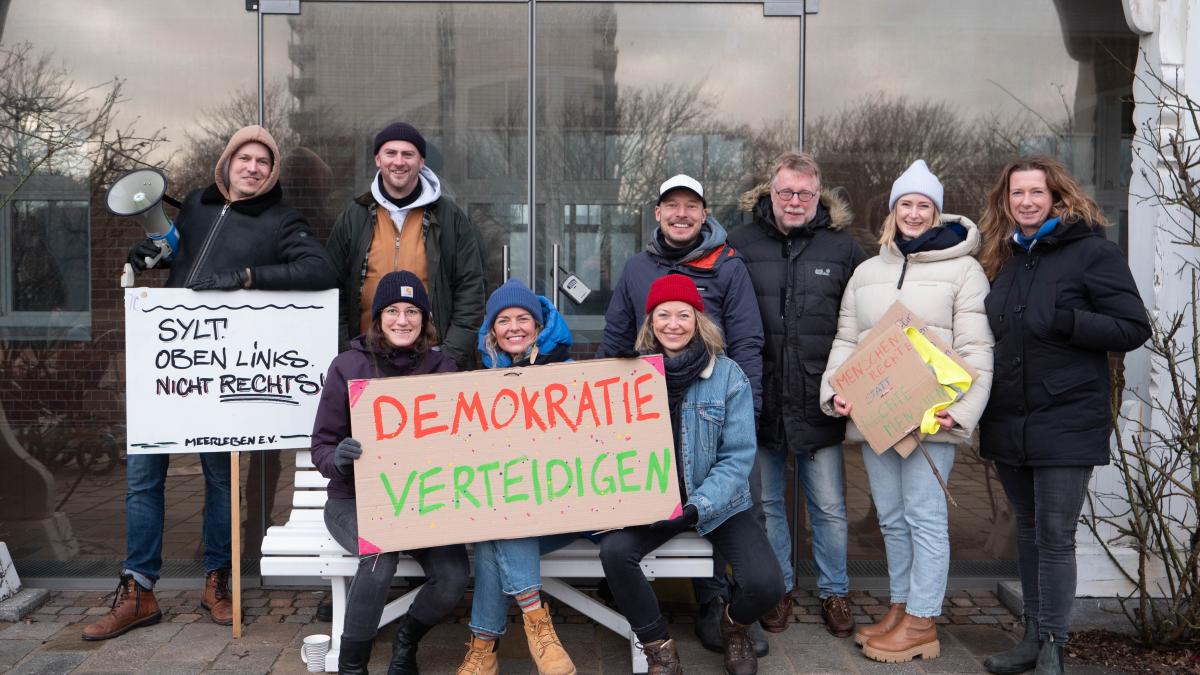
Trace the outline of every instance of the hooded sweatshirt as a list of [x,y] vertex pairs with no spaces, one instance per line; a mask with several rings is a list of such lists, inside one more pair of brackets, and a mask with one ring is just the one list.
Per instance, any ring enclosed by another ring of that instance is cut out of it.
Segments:
[[409,212],[414,209],[426,206],[435,202],[440,198],[442,193],[440,181],[434,172],[423,165],[418,176],[421,191],[419,196],[412,202],[402,207],[395,204],[392,200],[380,187],[380,171],[371,182],[371,193],[376,202],[387,211],[398,233],[402,232],[405,220]]
[[235,132],[218,160],[214,170],[214,179],[217,189],[227,202],[232,202],[229,191],[229,166],[233,157],[242,146],[251,142],[257,142],[266,146],[270,152],[272,161],[270,173],[254,194],[243,199],[252,199],[270,192],[279,182],[281,157],[276,141],[266,129],[258,125],[251,125],[242,128]]

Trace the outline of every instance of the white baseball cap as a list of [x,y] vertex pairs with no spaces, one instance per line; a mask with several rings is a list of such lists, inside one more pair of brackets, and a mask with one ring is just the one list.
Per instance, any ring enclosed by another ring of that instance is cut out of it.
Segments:
[[660,185],[660,194],[658,200],[660,204],[666,194],[676,189],[686,189],[696,194],[706,206],[706,201],[704,195],[703,188],[699,181],[685,174],[679,174],[670,178]]

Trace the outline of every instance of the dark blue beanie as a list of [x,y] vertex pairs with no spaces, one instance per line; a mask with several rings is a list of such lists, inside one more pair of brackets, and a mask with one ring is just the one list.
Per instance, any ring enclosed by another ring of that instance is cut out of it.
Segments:
[[380,281],[376,289],[372,304],[372,320],[377,319],[385,308],[398,302],[407,302],[421,309],[428,319],[431,313],[429,297],[423,284],[417,275],[406,270],[386,274]]
[[528,311],[538,325],[544,325],[541,303],[537,296],[519,280],[514,278],[504,284],[491,294],[486,304],[486,315],[484,325],[490,331],[497,315],[505,309],[512,307],[519,307]]
[[395,122],[386,127],[375,136],[373,147],[373,155],[377,155],[382,145],[389,141],[407,141],[414,145],[422,158],[426,157],[426,141],[417,129],[411,125],[403,122]]

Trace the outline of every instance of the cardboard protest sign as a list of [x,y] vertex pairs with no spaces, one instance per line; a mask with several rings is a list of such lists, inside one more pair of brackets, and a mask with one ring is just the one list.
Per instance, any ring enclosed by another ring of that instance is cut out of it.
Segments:
[[280,292],[244,290],[225,292],[197,292],[186,289],[130,288],[125,293],[126,337],[127,450],[131,454],[236,451],[307,447],[327,367],[337,352],[338,291]]
[[636,359],[611,359],[460,373],[351,381],[349,391],[353,436],[363,444],[363,456],[354,464],[360,554],[557,533],[598,530],[648,523],[673,516],[681,507],[661,356]]
[[[978,378],[978,372],[966,362],[952,347],[947,345],[932,332],[928,330],[928,326],[901,301],[897,300],[889,308],[864,338],[864,342],[875,339],[889,326],[894,325],[903,329],[910,326],[914,328],[968,373],[972,381]],[[906,457],[916,448],[917,442],[911,436],[907,436],[895,444],[897,451],[902,457]],[[917,433],[923,438],[925,434]]]
[[[900,327],[891,324],[885,326],[871,339],[861,342],[858,348],[833,375],[831,383],[836,392],[851,404],[851,418],[872,449],[881,454],[917,429],[923,414],[929,408],[948,399],[945,392]],[[913,441],[906,449],[898,445],[897,452],[906,457],[916,445]]]

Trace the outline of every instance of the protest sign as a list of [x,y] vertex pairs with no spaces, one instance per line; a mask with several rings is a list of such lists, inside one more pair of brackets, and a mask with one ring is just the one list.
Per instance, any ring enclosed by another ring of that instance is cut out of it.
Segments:
[[948,399],[945,392],[901,328],[893,323],[874,333],[875,337],[864,341],[832,376],[831,383],[836,392],[851,404],[851,419],[875,452],[881,454],[909,436],[910,442],[896,449],[905,458],[916,445],[909,435],[919,426],[923,413],[931,407]]
[[197,292],[186,289],[130,288],[125,293],[126,337],[127,449],[130,454],[174,453],[309,447],[313,420],[328,364],[337,353],[338,291],[304,292],[277,292],[246,290],[223,292]]
[[670,517],[681,509],[661,355],[637,359],[610,359],[460,373],[351,381],[349,391],[353,436],[363,444],[363,454],[354,466],[360,554],[644,524]]
[[[903,329],[910,326],[914,328],[923,336],[965,370],[973,382],[978,376],[977,371],[971,366],[950,346],[941,341],[916,314],[898,299],[889,308],[864,338],[864,342],[877,338],[880,333],[889,326],[894,325]],[[897,442],[894,447],[902,457],[907,457],[917,445],[917,441],[909,435]],[[916,433],[923,438],[925,434]]]

